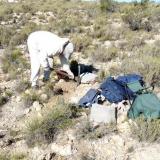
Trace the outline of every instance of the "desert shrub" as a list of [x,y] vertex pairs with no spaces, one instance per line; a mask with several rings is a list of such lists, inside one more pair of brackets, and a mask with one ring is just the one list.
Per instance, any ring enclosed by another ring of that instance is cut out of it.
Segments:
[[0,26],[0,36],[1,34],[0,39],[0,46],[4,47],[3,48],[9,45],[11,37],[15,34],[15,28],[13,27],[8,27]]
[[107,135],[107,134],[116,133],[117,131],[116,124],[102,124],[96,127],[93,127],[93,126],[90,122],[86,121],[85,122],[81,124],[81,125],[76,132],[78,140],[79,139],[91,139],[89,140],[97,139],[101,138]]
[[49,143],[53,141],[56,137],[59,132],[66,129],[74,124],[73,117],[74,119],[77,115],[77,111],[74,106],[67,104],[63,103],[65,102],[60,102],[55,106],[53,106],[53,107],[43,118],[31,120],[31,121],[27,123],[27,129],[26,136],[27,142],[29,146],[33,146],[34,144]]
[[111,0],[100,0],[100,7],[102,11],[108,11],[112,12],[115,11],[115,3]]
[[26,160],[26,154],[22,153],[13,153],[12,155],[11,153],[10,159],[13,160]]
[[26,160],[26,154],[22,153],[12,153],[4,152],[0,152],[0,160]]
[[0,6],[0,21],[5,21],[10,20],[8,19],[12,16],[10,16],[13,12],[13,11],[10,4],[5,3],[1,3]]
[[140,117],[135,120],[135,123],[131,123],[130,125],[132,133],[132,136],[140,141],[155,142],[153,141],[159,140],[160,134],[160,121],[159,119],[151,120],[145,120],[143,116]]
[[159,55],[160,51],[160,41],[156,41],[158,42],[154,42],[156,43],[152,45],[144,45],[144,47],[140,48],[140,51],[138,51],[142,53],[141,54],[154,57],[158,57],[156,58],[160,57],[160,53]]
[[107,48],[101,46],[99,47],[95,50],[95,51],[92,56],[93,61],[105,62],[110,61],[118,56],[118,52],[117,48],[113,47],[107,49]]
[[83,51],[90,45],[92,44],[92,40],[89,36],[80,34],[79,35],[75,34],[72,36],[72,41],[73,41],[75,46],[73,47],[75,47],[75,51],[79,51],[77,52]]
[[130,39],[129,37],[128,42],[125,49],[130,50],[131,51],[136,50],[144,46],[145,43],[143,38],[140,38],[136,36],[131,38]]
[[54,96],[55,94],[56,96],[55,92],[55,90],[54,86],[55,88],[55,83],[51,82],[48,82],[45,84],[44,93],[47,94],[48,98],[50,98]]
[[106,71],[102,69],[101,69],[98,74],[98,78],[99,82],[102,82],[108,75],[109,77],[109,73]]
[[1,90],[3,89],[0,89],[0,106],[1,106],[8,102],[10,97],[12,96],[12,92],[9,90],[5,89]]
[[30,84],[28,80],[21,78],[20,81],[19,80],[15,88],[15,89],[18,93],[22,93],[23,92],[30,87]]
[[8,73],[11,79],[12,78],[17,78],[18,75],[23,74],[21,73],[25,71],[25,70],[29,68],[29,65],[25,59],[23,55],[19,49],[14,49],[12,52],[10,49],[6,49],[4,53],[4,56],[2,58],[2,69],[4,73]]
[[9,155],[3,152],[0,152],[0,160],[10,160],[8,156]]
[[134,31],[138,30],[143,29],[149,32],[150,30],[151,32],[152,28],[151,21],[149,19],[151,16],[151,14],[148,8],[146,8],[139,6],[131,6],[125,10],[123,15],[122,16],[122,20],[129,25],[130,29]]
[[140,54],[136,56],[132,56],[128,58],[125,58],[122,62],[120,69],[119,67],[119,72],[117,71],[118,73],[116,74],[121,73],[126,73],[124,74],[131,73],[137,73],[142,75],[146,81],[150,83],[152,80],[154,74],[158,75],[160,72],[160,63],[159,58],[157,58],[150,56],[142,55]]
[[36,91],[32,91],[32,90],[28,93],[24,93],[22,96],[23,101],[25,106],[28,107],[30,107],[32,105],[34,101],[37,101],[41,103],[40,96]]
[[23,27],[18,34],[13,35],[11,39],[10,38],[10,43],[8,43],[12,46],[23,44],[25,42],[26,42],[28,35],[33,32],[40,29],[40,25],[39,27],[36,23],[31,22],[29,23],[28,23],[24,26]]

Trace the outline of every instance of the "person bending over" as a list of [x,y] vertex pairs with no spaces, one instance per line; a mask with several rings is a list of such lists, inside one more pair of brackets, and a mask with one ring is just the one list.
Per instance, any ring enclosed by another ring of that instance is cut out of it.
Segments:
[[53,66],[53,57],[55,56],[59,56],[61,62],[62,68],[62,70],[66,71],[71,79],[75,78],[74,77],[74,76],[70,69],[68,61],[74,50],[74,47],[72,43],[68,38],[62,38],[50,32],[46,31],[37,31],[32,33],[28,36],[27,43],[28,49],[30,57],[31,67],[31,76],[30,80],[31,82],[31,86],[34,87],[38,86],[38,80],[40,68],[41,65],[44,69],[44,79],[46,82],[49,78],[51,70]]

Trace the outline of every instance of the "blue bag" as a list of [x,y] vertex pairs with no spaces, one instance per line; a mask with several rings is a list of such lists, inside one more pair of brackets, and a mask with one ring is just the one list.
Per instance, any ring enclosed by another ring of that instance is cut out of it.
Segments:
[[126,87],[124,87],[118,83],[116,81],[113,77],[111,77],[107,78],[101,85],[100,88],[101,90],[101,94],[111,103],[117,103],[122,101],[123,100],[127,99],[125,88]]
[[124,76],[120,76],[115,80],[117,81],[123,85],[125,86],[126,85],[129,83],[136,82],[134,81],[138,81],[142,84],[140,85],[144,85],[143,77],[139,75],[135,74],[128,74]]
[[132,83],[139,81],[141,86],[143,87],[144,85],[143,77],[139,75],[135,74],[128,74],[124,76],[120,76],[116,79],[117,83],[118,83],[124,87],[125,87],[125,90],[127,95],[129,99],[134,99],[135,97],[135,96],[134,92],[130,90],[127,86],[127,84]]
[[79,106],[84,107],[89,107],[94,103],[98,103],[98,99],[97,96],[101,94],[100,93],[99,91],[94,89],[90,89],[86,94],[86,95],[81,98],[79,102]]

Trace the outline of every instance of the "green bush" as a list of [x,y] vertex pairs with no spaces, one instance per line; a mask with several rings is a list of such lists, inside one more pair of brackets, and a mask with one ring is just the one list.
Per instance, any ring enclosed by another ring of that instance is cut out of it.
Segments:
[[24,104],[26,107],[30,107],[33,103],[35,101],[39,101],[41,104],[40,95],[35,91],[30,91],[30,93],[24,93],[22,97]]
[[9,45],[11,37],[14,36],[15,32],[16,34],[15,27],[8,27],[0,26],[0,36],[1,34],[0,39],[0,46],[2,46],[4,48]]
[[92,40],[89,36],[82,34],[74,34],[71,39],[73,40],[71,41],[73,41],[75,46],[73,47],[75,47],[75,51],[80,52],[84,52],[82,51],[86,50],[87,47],[90,47],[88,46],[92,44]]
[[73,117],[74,119],[77,115],[77,111],[75,107],[71,105],[65,104],[64,102],[60,102],[55,106],[53,106],[53,109],[46,114],[47,115],[41,118],[37,118],[27,123],[27,128],[26,137],[27,143],[29,146],[33,146],[34,144],[49,143],[53,141],[56,137],[58,133],[62,130],[64,130],[70,127],[74,124]]
[[129,25],[130,29],[134,31],[138,30],[143,29],[149,32],[150,31],[152,30],[152,27],[150,19],[151,15],[149,8],[144,8],[140,6],[131,6],[126,9],[125,10],[123,15],[122,16],[122,20]]
[[11,17],[11,13],[12,15],[13,11],[10,4],[5,3],[1,3],[0,6],[0,21],[6,21],[10,19]]
[[29,23],[28,23],[24,26],[23,27],[19,32],[19,33],[12,36],[9,42],[10,46],[14,46],[13,47],[17,45],[24,44],[24,42],[26,42],[28,35],[33,32],[40,29],[40,25],[39,27],[36,23],[31,22]]
[[100,7],[102,11],[108,11],[112,12],[115,11],[115,5],[113,1],[111,0],[100,0]]
[[10,90],[4,89],[5,90],[0,89],[0,106],[1,106],[8,102],[10,97],[11,97],[12,93]]
[[2,58],[2,69],[4,73],[8,73],[10,78],[14,79],[18,77],[17,76],[21,74],[27,69],[29,69],[29,65],[28,63],[19,49],[14,49],[12,52],[10,49],[6,49],[4,53],[4,56]]
[[132,136],[140,141],[155,142],[153,141],[159,140],[160,134],[160,121],[159,119],[151,120],[145,120],[142,116],[138,118],[134,121],[136,122],[134,123],[129,124],[131,125]]
[[17,84],[15,88],[15,89],[18,93],[22,93],[23,92],[30,87],[30,84],[28,80],[22,78],[21,80],[20,78],[20,80]]
[[93,61],[104,62],[110,61],[118,56],[118,52],[117,48],[113,47],[106,49],[108,48],[102,47],[98,47],[93,54],[92,56],[91,54]]
[[26,160],[26,154],[22,153],[12,153],[4,152],[0,152],[0,160]]

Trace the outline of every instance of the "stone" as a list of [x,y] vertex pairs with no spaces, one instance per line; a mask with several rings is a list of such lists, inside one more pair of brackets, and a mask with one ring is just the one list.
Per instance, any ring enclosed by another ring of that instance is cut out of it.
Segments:
[[16,99],[16,102],[20,102],[21,101],[21,97],[19,95]]
[[40,97],[41,100],[43,101],[47,101],[48,97],[47,94],[42,94]]
[[25,94],[30,94],[31,92],[28,88],[25,92]]
[[124,48],[125,45],[126,47],[127,41],[125,40],[116,40],[114,43],[115,47],[120,48]]
[[41,110],[43,106],[37,101],[36,100],[33,104],[33,108],[37,111],[40,111]]
[[159,41],[160,39],[160,34],[156,34],[158,35],[154,35],[154,39],[157,41]]
[[28,108],[24,110],[24,114],[27,115],[31,110],[32,109]]
[[66,81],[64,79],[60,79],[58,83],[64,83]]
[[112,136],[111,142],[112,140],[113,144],[115,144],[121,147],[124,147],[125,146],[125,142],[122,137],[119,136],[119,135],[116,135]]
[[36,146],[37,147],[34,147],[31,151],[33,156],[32,159],[35,160],[45,160],[41,158],[45,157],[42,155],[44,155],[44,151],[40,148]]
[[61,156],[70,156],[76,152],[77,151],[72,149],[72,145],[71,144],[67,144],[62,146],[63,145],[59,145],[55,143],[54,142],[51,146],[51,150],[55,153]]
[[150,40],[145,40],[144,42],[149,45],[153,45],[154,44],[156,40],[152,39],[148,39]]
[[91,108],[90,119],[90,121],[97,124],[98,123],[107,123],[116,122],[116,111],[115,107],[108,106],[97,104],[93,104]]
[[110,41],[105,41],[104,44],[105,47],[108,48],[112,47],[112,42]]

